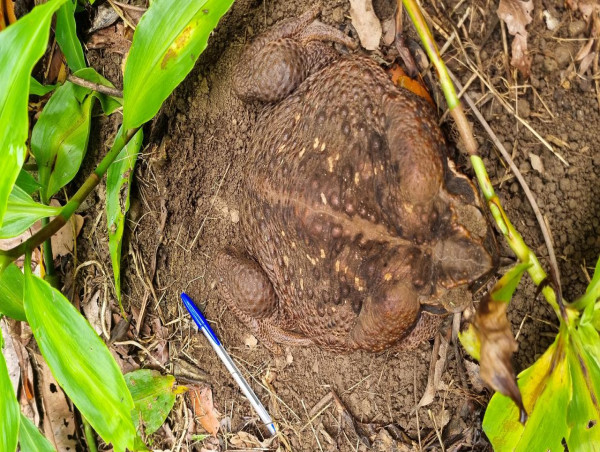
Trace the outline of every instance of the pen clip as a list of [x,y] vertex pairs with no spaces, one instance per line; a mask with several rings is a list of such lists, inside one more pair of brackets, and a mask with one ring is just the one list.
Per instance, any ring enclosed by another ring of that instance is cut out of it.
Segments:
[[200,310],[186,293],[182,292],[181,295],[183,302],[191,316],[199,328],[204,330],[207,333],[217,346],[221,345],[219,340],[206,319]]

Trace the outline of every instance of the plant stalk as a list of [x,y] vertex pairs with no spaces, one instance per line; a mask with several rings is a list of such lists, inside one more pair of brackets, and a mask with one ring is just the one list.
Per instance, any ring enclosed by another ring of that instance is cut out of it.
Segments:
[[102,160],[96,169],[85,181],[68,203],[64,206],[59,214],[39,231],[28,239],[20,244],[8,250],[0,250],[0,272],[9,264],[25,253],[26,251],[35,249],[57,232],[63,227],[72,215],[79,207],[83,201],[99,183],[110,165],[139,129],[139,127],[124,131],[120,129],[116,136],[112,147]]

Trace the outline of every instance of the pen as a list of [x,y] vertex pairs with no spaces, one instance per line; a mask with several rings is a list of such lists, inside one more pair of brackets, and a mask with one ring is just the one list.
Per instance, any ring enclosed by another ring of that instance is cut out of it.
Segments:
[[276,435],[276,430],[272,420],[269,414],[252,389],[222,345],[200,310],[194,303],[188,295],[182,292],[181,295],[183,302],[198,327],[203,333],[210,343],[217,355],[225,365],[228,370],[252,406],[268,429],[272,436]]

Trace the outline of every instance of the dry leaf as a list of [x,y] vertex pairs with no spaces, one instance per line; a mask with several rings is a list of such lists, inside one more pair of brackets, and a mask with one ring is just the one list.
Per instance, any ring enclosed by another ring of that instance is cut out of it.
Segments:
[[517,344],[512,334],[506,312],[509,303],[502,301],[493,301],[489,294],[481,300],[474,324],[478,332],[481,344],[480,355],[480,374],[482,379],[493,389],[512,398],[523,414],[525,411],[517,384],[511,361],[512,354],[517,350]]
[[583,18],[587,21],[590,17],[594,11],[600,12],[600,2],[597,0],[566,0],[566,4],[571,10],[576,11],[581,11]]
[[119,18],[119,16],[109,3],[105,3],[95,8],[96,14],[93,20],[90,28],[87,33],[90,33],[105,28],[111,25],[116,22]]
[[43,428],[45,436],[52,442],[58,451],[76,450],[76,424],[73,413],[67,400],[66,396],[54,378],[46,362],[42,356],[35,354],[35,360],[41,375],[41,388],[43,404],[45,413]]
[[229,440],[230,444],[238,448],[261,448],[262,446],[261,442],[259,441],[257,437],[249,433],[241,431],[232,436]]
[[[84,222],[83,217],[75,213],[64,226],[55,234],[51,238],[52,248],[53,254],[55,259],[62,256],[66,256],[72,253],[74,240],[79,234],[82,228]],[[49,203],[52,205],[60,206],[59,202],[53,200]],[[73,224],[75,227],[75,232],[73,229]]]
[[85,317],[93,328],[96,333],[100,336],[102,335],[102,331],[100,315],[100,291],[96,291],[91,297],[83,301],[82,306]]
[[512,54],[511,61],[511,65],[517,68],[525,78],[529,77],[532,59],[527,53],[527,32],[525,28],[532,20],[530,13],[533,9],[533,4],[532,0],[527,1],[515,0],[501,0],[497,11],[498,17],[506,23],[509,33],[514,36],[511,52]]
[[437,356],[431,358],[436,360],[433,369],[430,368],[427,384],[424,392],[418,404],[418,407],[426,406],[433,402],[436,393],[440,385],[441,378],[446,362],[448,343],[443,337],[439,336],[440,344]]
[[18,390],[21,371],[18,357],[13,343],[13,339],[9,332],[9,328],[4,319],[0,319],[0,327],[4,341],[4,348],[0,350],[5,359],[10,381],[11,381],[15,394],[17,394]]
[[468,377],[472,385],[474,391],[478,393],[483,392],[484,388],[484,383],[480,376],[480,366],[476,363],[468,360],[464,360],[463,362],[465,366]]
[[382,26],[374,11],[372,4],[372,0],[350,0],[350,14],[352,24],[356,30],[362,46],[367,50],[375,50],[379,48],[380,41],[382,34]]
[[211,389],[207,386],[189,386],[188,398],[190,398],[195,417],[204,429],[209,433],[216,437],[220,425],[219,418],[221,415],[214,407],[212,393]]

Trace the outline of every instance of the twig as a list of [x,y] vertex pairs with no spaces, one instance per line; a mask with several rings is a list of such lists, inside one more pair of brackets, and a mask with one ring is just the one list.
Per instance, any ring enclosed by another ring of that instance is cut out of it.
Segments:
[[75,84],[86,88],[91,89],[100,93],[119,98],[123,98],[123,92],[115,88],[110,87],[89,81],[71,74],[67,75],[67,80]]

